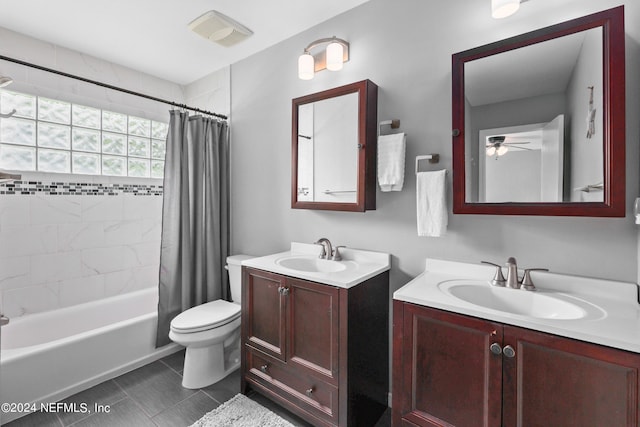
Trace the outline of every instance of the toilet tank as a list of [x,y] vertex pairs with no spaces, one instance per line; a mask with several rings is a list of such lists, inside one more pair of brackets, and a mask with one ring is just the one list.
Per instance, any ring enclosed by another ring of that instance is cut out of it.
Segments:
[[254,258],[253,256],[239,254],[237,255],[232,255],[227,257],[227,267],[229,275],[229,279],[231,294],[232,301],[237,303],[241,303],[241,285],[242,279],[241,268],[241,264],[243,260]]

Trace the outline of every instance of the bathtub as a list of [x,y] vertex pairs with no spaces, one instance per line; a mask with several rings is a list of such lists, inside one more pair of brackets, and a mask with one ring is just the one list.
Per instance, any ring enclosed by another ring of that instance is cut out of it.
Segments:
[[[174,343],[155,349],[158,292],[153,288],[51,311],[11,319],[10,323],[2,328],[0,355],[0,403],[52,403],[177,351],[182,348]],[[25,414],[2,413],[2,422],[6,423]]]

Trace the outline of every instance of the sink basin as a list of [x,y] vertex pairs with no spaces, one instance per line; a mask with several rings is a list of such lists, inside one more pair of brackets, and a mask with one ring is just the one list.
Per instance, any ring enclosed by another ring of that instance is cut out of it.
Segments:
[[317,256],[312,257],[304,256],[294,256],[292,257],[287,257],[276,260],[276,264],[289,269],[304,272],[331,273],[345,270],[347,267],[344,262],[321,259],[317,258]]
[[590,309],[596,309],[586,302],[553,292],[539,291],[530,292],[522,290],[491,286],[486,282],[467,280],[451,280],[441,282],[437,285],[441,290],[455,298],[483,308],[519,315],[543,319],[580,319],[588,316]]

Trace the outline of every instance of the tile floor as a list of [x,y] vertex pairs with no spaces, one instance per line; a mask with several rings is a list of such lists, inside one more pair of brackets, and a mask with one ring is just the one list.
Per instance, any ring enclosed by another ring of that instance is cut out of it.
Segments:
[[[188,426],[204,415],[238,393],[240,389],[240,377],[239,370],[217,383],[208,387],[196,390],[183,389],[181,385],[184,352],[181,351],[101,384],[63,400],[66,403],[87,403],[91,409],[95,403],[109,406],[110,413],[95,413],[89,415],[71,412],[51,413],[35,413],[6,424],[6,427],[131,427],[160,426],[175,427]],[[252,393],[249,397],[283,417],[298,427],[309,427],[309,424],[257,393]],[[390,410],[387,410],[375,427],[390,427]]]

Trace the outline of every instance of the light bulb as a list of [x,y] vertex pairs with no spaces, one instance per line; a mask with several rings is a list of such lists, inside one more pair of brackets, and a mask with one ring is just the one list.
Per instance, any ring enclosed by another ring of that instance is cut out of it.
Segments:
[[313,79],[314,75],[314,59],[312,55],[308,52],[304,52],[298,59],[298,77],[303,80],[309,80]]
[[486,149],[486,155],[490,157],[494,155],[496,153],[496,149],[495,146],[491,146]]
[[335,41],[333,41],[327,46],[326,51],[326,69],[333,71],[341,70],[343,67],[343,59],[344,49],[343,45]]
[[496,149],[498,150],[496,151],[498,156],[501,156],[507,153],[508,151],[508,147],[503,145],[502,145]]
[[499,19],[507,17],[515,13],[519,9],[520,5],[520,0],[491,0],[491,4],[492,18]]

